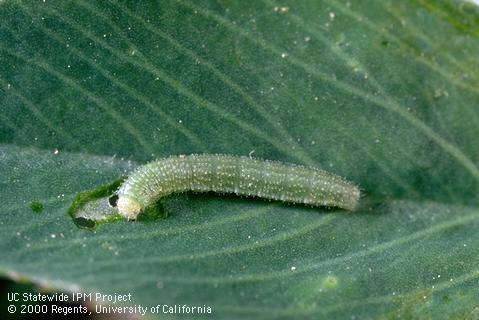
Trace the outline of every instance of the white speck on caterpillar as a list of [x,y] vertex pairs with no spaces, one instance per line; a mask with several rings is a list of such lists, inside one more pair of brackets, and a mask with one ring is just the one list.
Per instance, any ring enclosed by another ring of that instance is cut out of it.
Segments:
[[234,193],[238,195],[253,196],[295,203],[302,203],[314,206],[329,206],[352,210],[356,209],[360,196],[360,191],[357,186],[336,175],[317,168],[266,160],[261,160],[248,157],[239,157],[227,155],[216,155],[202,154],[200,155],[187,155],[173,156],[154,161],[140,167],[129,176],[119,189],[117,206],[120,214],[128,219],[135,219],[142,210],[153,204],[161,198],[171,194],[189,191],[202,192]]

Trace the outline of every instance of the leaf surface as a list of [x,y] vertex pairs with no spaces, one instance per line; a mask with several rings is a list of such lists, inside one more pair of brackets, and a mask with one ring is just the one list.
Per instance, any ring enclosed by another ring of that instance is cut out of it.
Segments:
[[[0,270],[11,277],[24,276],[38,283],[64,290],[107,293],[131,292],[134,303],[149,306],[160,304],[210,305],[213,318],[310,319],[474,318],[478,314],[479,242],[479,147],[479,74],[479,14],[475,4],[451,0],[371,1],[366,4],[331,0],[278,2],[266,1],[245,2],[215,1],[104,2],[84,1],[0,1],[0,175],[1,179]],[[181,194],[163,200],[168,218],[139,222],[117,221],[103,224],[93,231],[76,228],[67,212],[77,193],[111,183],[147,161],[171,154],[216,153],[247,155],[320,167],[356,182],[364,192],[360,209],[354,213],[214,194]]]

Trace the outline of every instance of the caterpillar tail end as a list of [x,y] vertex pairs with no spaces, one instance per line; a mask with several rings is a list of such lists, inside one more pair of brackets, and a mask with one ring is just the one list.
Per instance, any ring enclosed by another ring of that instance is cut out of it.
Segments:
[[140,212],[142,208],[141,204],[137,201],[129,197],[122,196],[120,195],[118,200],[117,205],[119,212],[119,214],[129,220],[135,220]]
[[351,191],[347,201],[347,205],[344,208],[350,211],[355,211],[357,208],[358,207],[361,196],[361,192],[359,188],[355,186],[351,189]]

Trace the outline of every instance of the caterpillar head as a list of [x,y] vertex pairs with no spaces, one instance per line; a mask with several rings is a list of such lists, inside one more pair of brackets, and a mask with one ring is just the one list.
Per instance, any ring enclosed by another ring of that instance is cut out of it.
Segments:
[[129,220],[131,219],[134,220],[136,219],[142,208],[140,203],[137,201],[129,197],[127,197],[120,195],[118,199],[117,205],[120,215],[121,215]]

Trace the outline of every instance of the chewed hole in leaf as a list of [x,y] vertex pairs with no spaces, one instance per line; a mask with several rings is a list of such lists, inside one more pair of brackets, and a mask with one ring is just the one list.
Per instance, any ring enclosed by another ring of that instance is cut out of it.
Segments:
[[80,217],[73,220],[78,227],[90,229],[95,227],[96,225],[95,221]]
[[83,228],[94,228],[98,223],[105,222],[109,222],[121,219],[121,218],[116,207],[115,192],[123,181],[124,177],[115,181],[110,184],[98,187],[93,190],[79,193],[75,198],[69,209],[69,213],[76,225]]
[[[73,202],[69,210],[70,215],[77,226],[83,228],[92,229],[101,223],[117,221],[125,219],[119,214],[117,206],[118,195],[115,193],[125,178],[122,178],[115,181],[110,184],[98,187],[93,190],[79,193]],[[137,221],[153,221],[167,216],[162,204],[158,202],[146,208],[138,217]]]
[[86,203],[80,208],[76,212],[74,218],[75,223],[78,225],[78,219],[84,219],[92,221],[96,224],[100,222],[109,222],[121,219],[117,208],[110,205],[109,197],[105,197],[93,200]]

